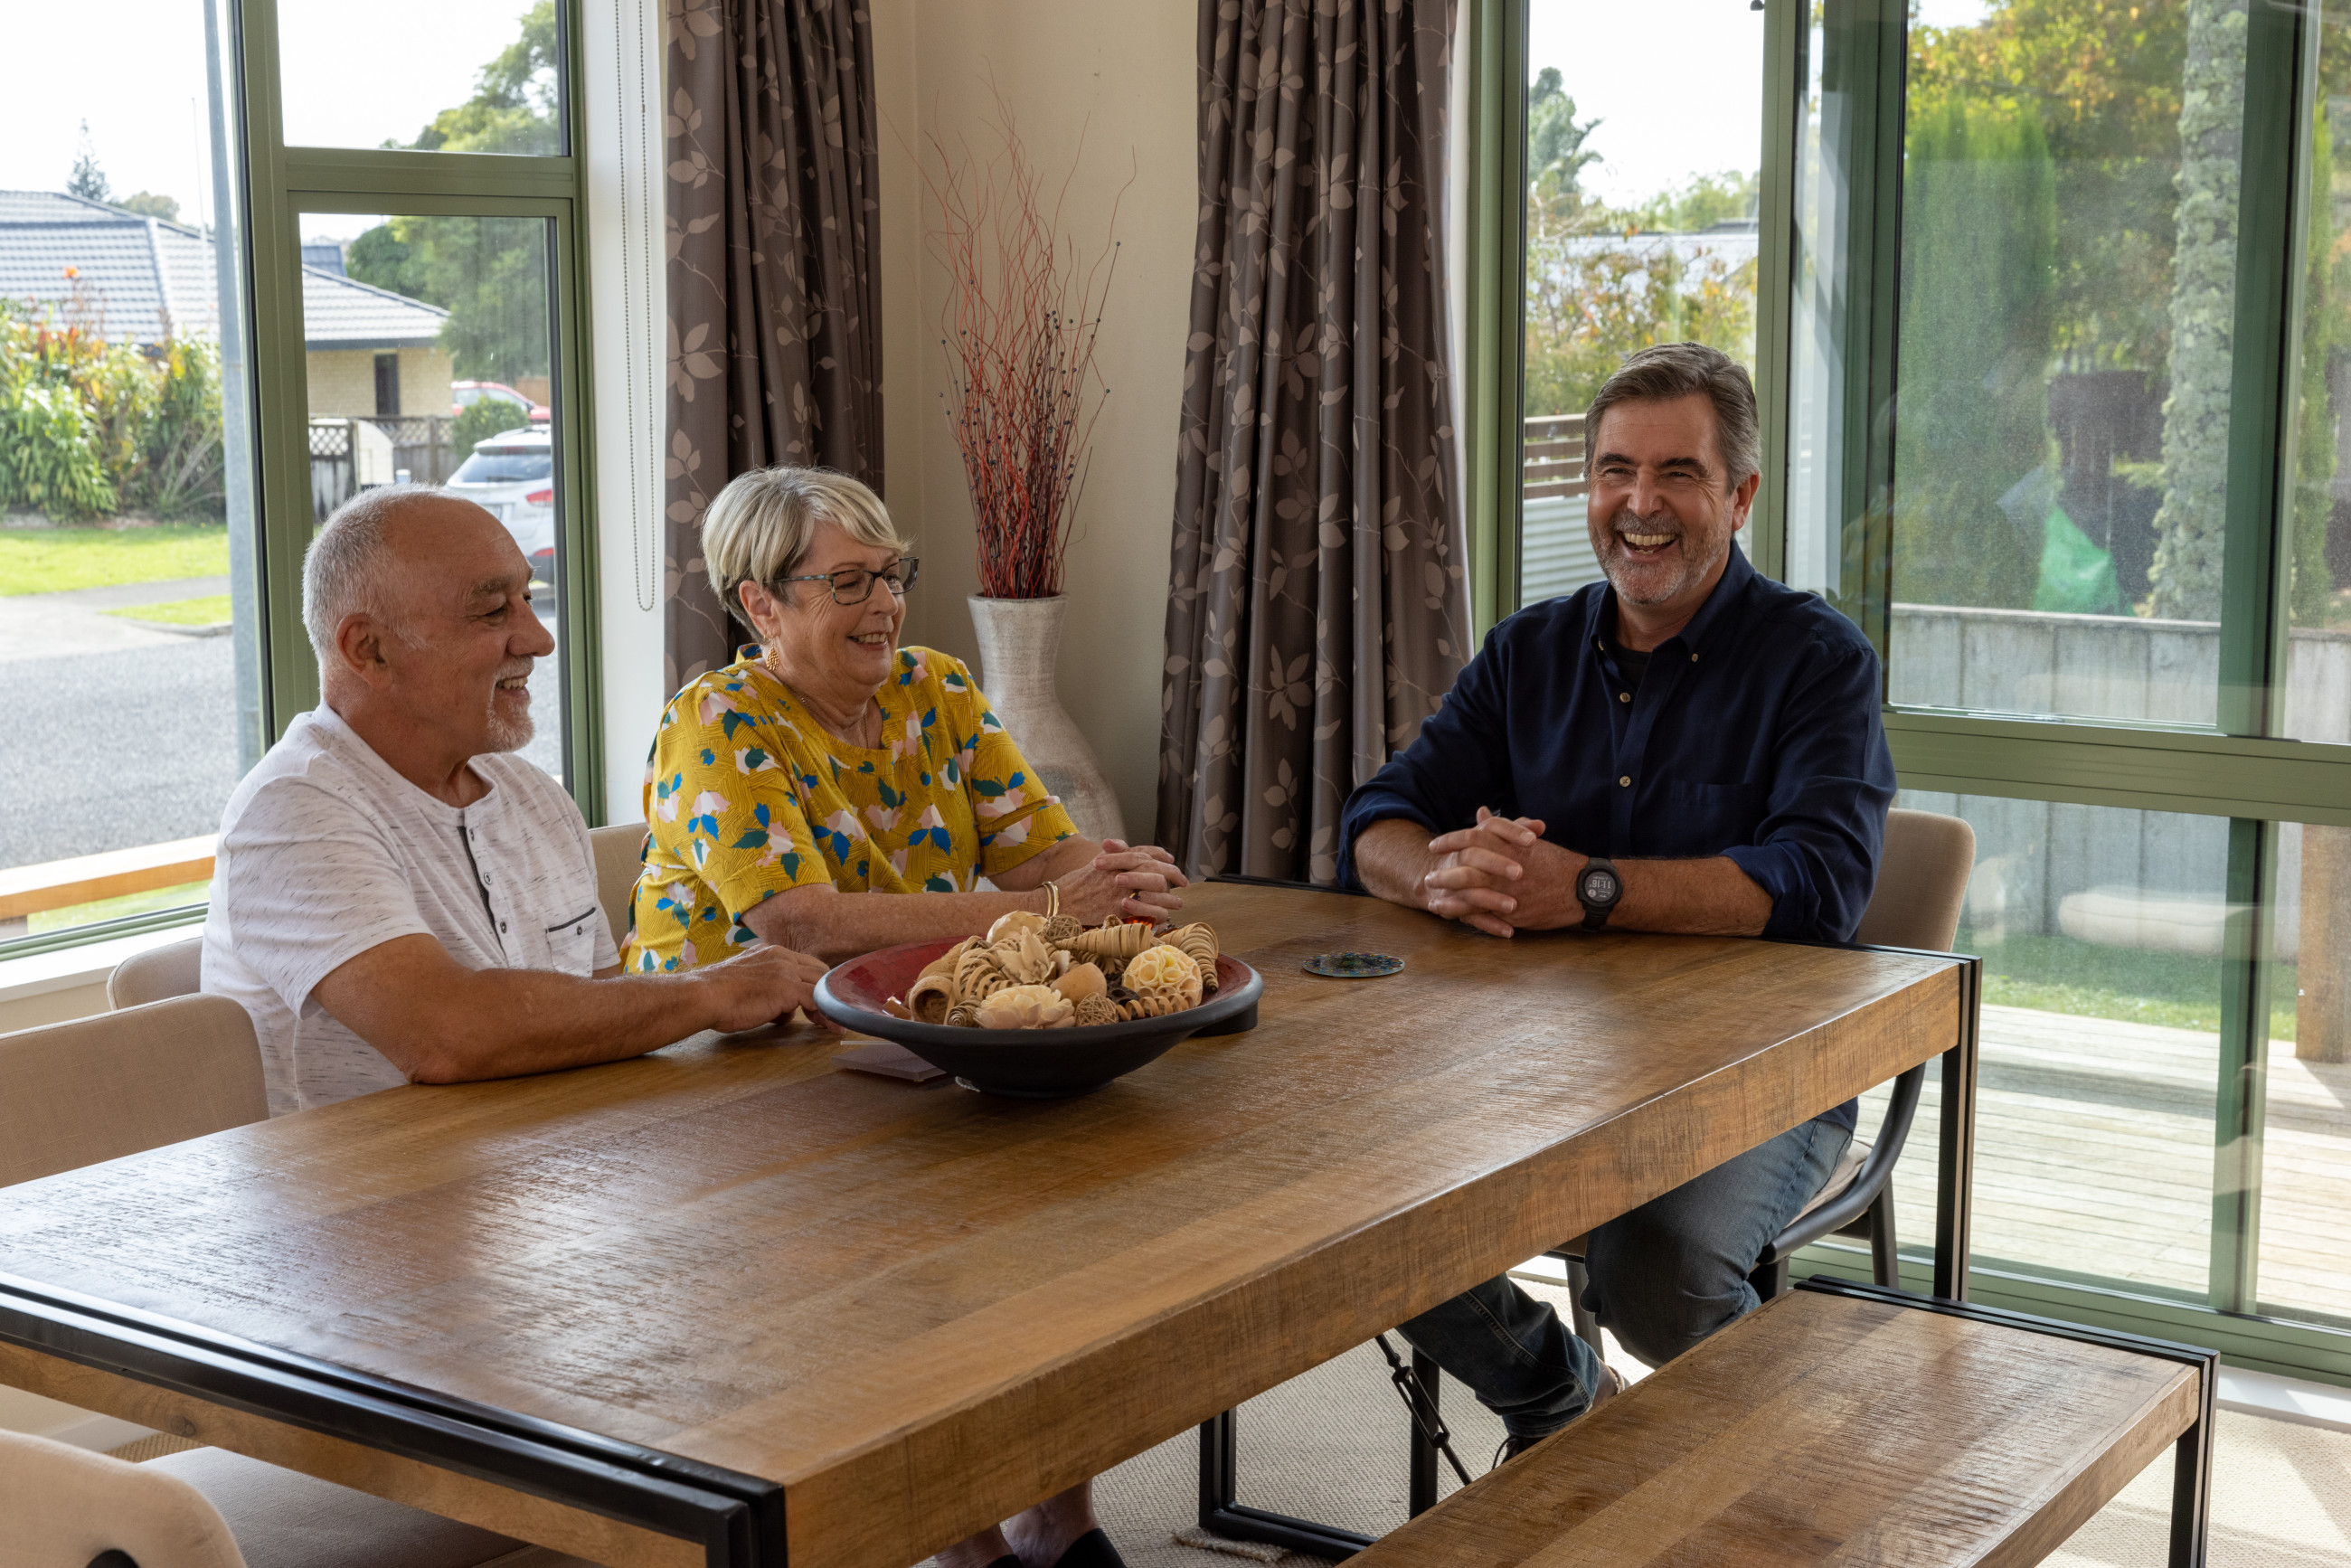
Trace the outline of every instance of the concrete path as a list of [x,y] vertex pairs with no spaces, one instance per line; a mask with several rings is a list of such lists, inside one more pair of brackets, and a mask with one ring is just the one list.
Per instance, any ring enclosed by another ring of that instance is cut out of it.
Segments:
[[43,594],[0,597],[0,663],[167,646],[183,647],[197,637],[197,632],[163,630],[105,612],[111,610],[228,593],[227,575],[107,586]]

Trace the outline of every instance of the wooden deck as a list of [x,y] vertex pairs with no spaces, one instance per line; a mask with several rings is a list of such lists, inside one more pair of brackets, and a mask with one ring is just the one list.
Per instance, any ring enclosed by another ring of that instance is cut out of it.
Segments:
[[[2200,1294],[2207,1289],[2219,1042],[2215,1034],[1988,1005],[1983,1010],[1974,1246],[1976,1256]],[[2302,1062],[2281,1042],[2270,1054],[2259,1299],[2268,1312],[2351,1316],[2351,1065]],[[1906,1248],[1931,1244],[1938,1087],[1931,1077],[1896,1181],[1897,1221]],[[1884,1091],[1865,1099],[1860,1129],[1871,1136],[1883,1115]]]

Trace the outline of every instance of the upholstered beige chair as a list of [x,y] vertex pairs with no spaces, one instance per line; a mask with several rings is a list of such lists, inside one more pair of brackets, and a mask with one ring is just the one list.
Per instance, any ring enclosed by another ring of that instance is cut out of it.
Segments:
[[519,1541],[215,1448],[197,1448],[136,1465],[26,1435],[0,1432],[0,1517],[7,1522],[6,1561],[46,1568],[82,1568],[103,1558],[114,1568],[127,1559],[138,1568],[564,1568],[579,1561]]
[[268,1114],[261,1062],[251,1021],[239,1003],[197,993],[51,1026],[0,1035],[0,1186],[262,1120]]
[[601,904],[608,918],[616,946],[624,945],[629,928],[633,891],[642,869],[646,824],[638,822],[591,829],[590,833]]
[[118,965],[109,977],[107,988],[109,1007],[119,1010],[196,992],[199,988],[202,937],[192,937],[140,953]]
[[[0,1432],[0,1563],[83,1568],[104,1556],[108,1568],[562,1568],[575,1559],[216,1448],[197,1448],[137,1465],[23,1434]],[[58,1025],[0,1035],[0,1186],[267,1119],[262,1067],[250,1019],[235,1001],[200,994],[172,998]]]
[[[1956,816],[1895,809],[1888,813],[1876,886],[1854,938],[1856,944],[1947,952],[1955,942],[1974,861],[1975,837],[1971,826]],[[1897,1077],[1886,1114],[1874,1140],[1853,1137],[1823,1189],[1763,1253],[1750,1281],[1766,1300],[1786,1290],[1790,1259],[1801,1248],[1833,1233],[1870,1241],[1875,1281],[1882,1286],[1899,1286],[1891,1175],[1907,1135],[1925,1076],[1923,1065]],[[1598,1351],[1601,1331],[1583,1307],[1583,1237],[1548,1254],[1567,1263],[1574,1331]]]

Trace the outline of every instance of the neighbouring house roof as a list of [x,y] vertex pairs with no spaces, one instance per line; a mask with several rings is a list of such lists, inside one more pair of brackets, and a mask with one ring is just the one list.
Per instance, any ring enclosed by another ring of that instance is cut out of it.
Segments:
[[[105,204],[56,193],[0,190],[0,298],[67,307],[79,288],[101,316],[108,337],[152,343],[172,334],[217,338],[218,318],[214,248],[210,238],[196,228],[122,212]],[[314,350],[429,347],[437,343],[448,311],[318,267],[301,268],[306,348]]]

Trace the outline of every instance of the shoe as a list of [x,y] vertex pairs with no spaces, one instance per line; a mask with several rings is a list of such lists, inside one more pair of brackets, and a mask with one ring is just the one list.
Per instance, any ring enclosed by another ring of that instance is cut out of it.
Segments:
[[1126,1568],[1123,1560],[1103,1530],[1096,1528],[1077,1538],[1057,1560],[1054,1568]]
[[[1508,1435],[1497,1450],[1492,1465],[1495,1469],[1519,1457],[1541,1441],[1551,1434],[1524,1436]],[[1577,1418],[1586,1416],[1621,1391],[1623,1384],[1612,1369],[1603,1363],[1599,1381],[1585,1409]]]

